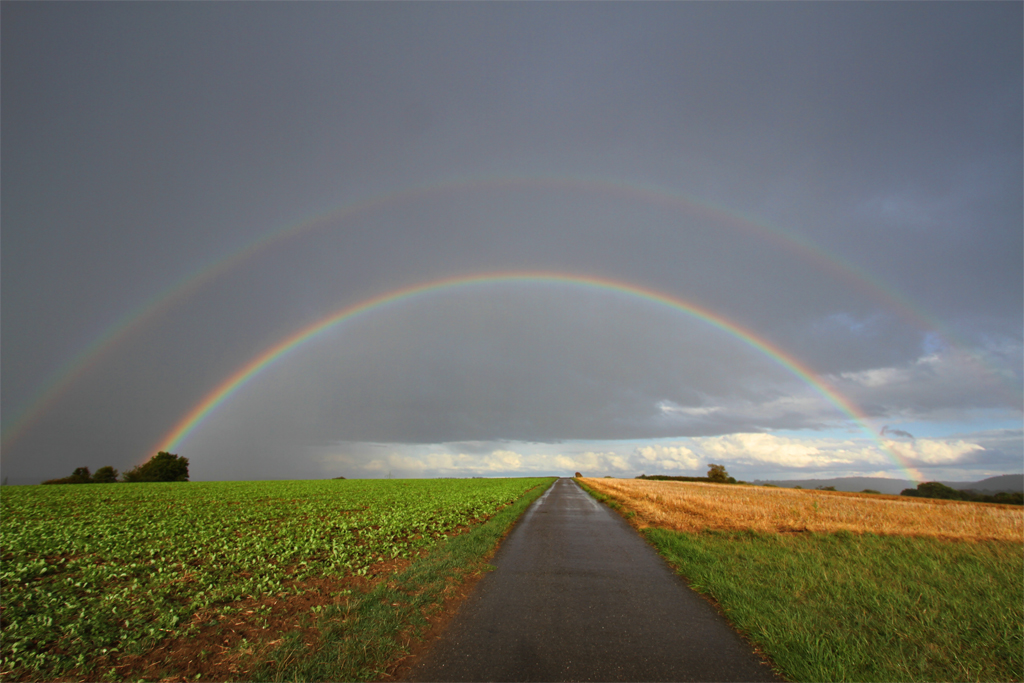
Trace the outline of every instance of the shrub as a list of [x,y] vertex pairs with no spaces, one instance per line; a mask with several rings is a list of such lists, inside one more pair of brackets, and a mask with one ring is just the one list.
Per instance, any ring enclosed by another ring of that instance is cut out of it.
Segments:
[[147,462],[128,471],[123,476],[124,482],[162,482],[189,481],[188,458],[165,452],[159,452]]
[[92,481],[95,483],[113,483],[117,482],[118,472],[117,470],[110,466],[105,466],[98,469],[93,476]]
[[48,485],[51,484],[77,484],[92,483],[92,479],[88,467],[79,467],[81,468],[76,468],[71,476],[63,478],[47,480],[41,483]]

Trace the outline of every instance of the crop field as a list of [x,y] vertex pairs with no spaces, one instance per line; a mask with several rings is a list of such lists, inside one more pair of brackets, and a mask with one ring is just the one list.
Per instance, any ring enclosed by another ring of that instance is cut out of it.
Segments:
[[1020,507],[894,496],[668,481],[601,479],[582,479],[589,487],[623,502],[635,513],[640,526],[654,526],[682,531],[721,530],[751,530],[767,532],[831,532],[842,531],[891,535],[924,536],[966,540],[993,540],[1024,541],[1024,508]]
[[788,679],[796,681],[1024,681],[1024,535],[1020,507],[882,496],[696,483],[583,478],[582,483],[628,518],[694,588],[717,604],[736,629],[766,654]]
[[[123,679],[123,661],[138,661],[162,643],[208,634],[212,625],[234,621],[257,626],[255,632],[285,625],[273,622],[272,605],[306,593],[327,581],[337,594],[356,591],[407,565],[446,538],[475,526],[537,487],[546,488],[552,479],[477,479],[469,480],[376,480],[115,484],[3,487],[0,523],[2,674],[4,680],[51,680],[63,677]],[[307,611],[316,612],[323,606],[305,605]],[[204,649],[197,658],[211,655]]]

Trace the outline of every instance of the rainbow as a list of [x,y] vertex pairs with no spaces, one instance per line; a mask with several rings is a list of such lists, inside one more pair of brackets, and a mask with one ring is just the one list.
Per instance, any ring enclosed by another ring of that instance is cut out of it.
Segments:
[[[968,351],[939,321],[911,303],[906,297],[857,266],[823,250],[799,235],[741,213],[655,186],[595,178],[532,177],[508,177],[484,179],[452,179],[434,184],[408,188],[348,203],[303,219],[266,234],[239,249],[215,259],[192,271],[124,315],[105,329],[77,354],[52,372],[21,408],[4,415],[2,445],[6,450],[23,434],[81,377],[135,330],[222,276],[284,241],[335,223],[390,206],[432,197],[468,191],[532,189],[586,192],[641,201],[718,221],[791,251],[833,277],[841,279],[924,330],[934,331],[950,346],[965,351],[985,371],[1004,381],[999,372],[985,366],[984,361]],[[1008,387],[1011,397],[1018,404],[1022,398],[1014,387]]]
[[749,330],[701,306],[645,287],[599,277],[546,272],[508,272],[451,277],[401,288],[342,308],[291,334],[257,355],[220,383],[180,419],[155,447],[154,451],[173,451],[199,425],[257,374],[293,350],[322,333],[371,310],[390,304],[440,291],[464,288],[486,283],[546,283],[581,286],[600,291],[622,293],[660,304],[695,317],[757,349],[794,374],[863,429],[909,478],[916,481],[923,481],[920,474],[884,443],[868,422],[867,416],[807,367],[768,341]]

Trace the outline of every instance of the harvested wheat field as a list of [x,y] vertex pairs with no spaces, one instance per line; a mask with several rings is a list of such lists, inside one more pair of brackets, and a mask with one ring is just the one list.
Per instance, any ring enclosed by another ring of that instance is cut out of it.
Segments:
[[920,536],[978,541],[983,540],[1024,541],[1024,509],[1015,506],[878,495],[686,482],[583,478],[582,482],[591,489],[615,499],[636,516],[635,520],[640,527],[652,526],[684,531],[700,531],[705,529],[750,530],[769,532],[829,532],[842,531],[891,535]]

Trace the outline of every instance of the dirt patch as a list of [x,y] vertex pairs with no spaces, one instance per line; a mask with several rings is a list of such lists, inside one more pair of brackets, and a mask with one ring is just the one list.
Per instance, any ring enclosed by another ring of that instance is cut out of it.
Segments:
[[124,680],[157,680],[167,682],[205,680],[248,680],[247,669],[266,661],[265,655],[281,642],[283,634],[298,633],[309,648],[315,648],[319,640],[314,609],[345,604],[408,567],[412,561],[408,559],[395,559],[371,565],[365,576],[323,577],[286,584],[287,592],[235,602],[198,611],[183,628],[183,635],[165,640],[145,654],[102,658],[93,661],[93,673],[88,676],[77,670],[68,673],[67,678],[76,680],[106,676]]
[[444,602],[434,611],[424,616],[429,625],[417,637],[411,630],[401,635],[400,641],[408,652],[406,656],[394,662],[386,675],[377,679],[379,681],[402,681],[412,669],[430,650],[434,644],[447,629],[458,613],[462,605],[472,593],[480,579],[485,575],[485,570],[469,573],[464,573],[461,583],[451,585],[444,590]]

